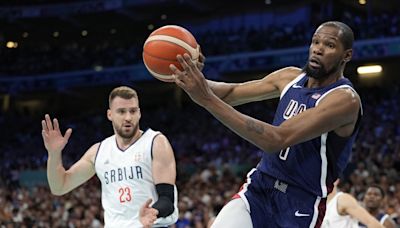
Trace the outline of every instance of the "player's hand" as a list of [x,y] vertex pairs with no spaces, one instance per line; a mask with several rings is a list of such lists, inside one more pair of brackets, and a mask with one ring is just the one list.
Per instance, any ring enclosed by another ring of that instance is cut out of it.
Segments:
[[152,199],[148,199],[145,203],[140,209],[139,214],[139,220],[145,228],[149,228],[153,225],[157,218],[158,212],[158,210],[154,208],[150,207],[150,205],[152,201]]
[[70,128],[67,130],[64,136],[60,132],[58,120],[55,118],[51,122],[50,116],[46,113],[45,118],[41,123],[42,125],[42,135],[45,147],[49,153],[60,153],[63,149],[67,143],[72,133],[72,129]]
[[202,71],[204,67],[205,59],[206,59],[201,50],[201,48],[199,45],[199,56],[197,61],[196,64],[199,70]]
[[208,84],[203,74],[199,69],[197,65],[192,60],[189,55],[185,53],[183,56],[177,54],[177,59],[182,67],[184,71],[181,71],[171,63],[170,68],[173,72],[175,77],[175,83],[180,87],[185,90],[185,91],[191,98],[191,99],[203,107],[207,106],[208,102],[215,96]]

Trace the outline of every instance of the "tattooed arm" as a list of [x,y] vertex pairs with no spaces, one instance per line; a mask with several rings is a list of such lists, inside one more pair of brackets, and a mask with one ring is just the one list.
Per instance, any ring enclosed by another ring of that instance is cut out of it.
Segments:
[[278,152],[283,149],[288,147],[311,139],[321,135],[327,132],[334,131],[339,135],[343,137],[350,136],[354,129],[357,120],[360,107],[360,99],[357,94],[349,89],[338,89],[330,93],[322,99],[318,106],[308,109],[293,117],[285,121],[279,126],[275,126],[255,119],[239,112],[223,101],[215,94],[203,75],[197,68],[187,55],[183,57],[178,55],[178,59],[185,72],[178,70],[176,67],[170,66],[175,75],[175,83],[179,86],[184,89],[191,99],[206,109],[223,124],[240,136],[258,147],[268,153]]
[[348,89],[338,89],[328,95],[321,101],[317,107],[309,109],[285,121],[279,126],[274,126],[241,113],[225,103],[215,96],[213,96],[202,106],[206,109],[222,123],[240,136],[258,147],[264,151],[269,153],[278,152],[283,149],[296,144],[309,140],[329,131],[336,131],[337,134],[344,137],[351,135],[353,131],[357,118],[360,106],[359,97],[352,91]]

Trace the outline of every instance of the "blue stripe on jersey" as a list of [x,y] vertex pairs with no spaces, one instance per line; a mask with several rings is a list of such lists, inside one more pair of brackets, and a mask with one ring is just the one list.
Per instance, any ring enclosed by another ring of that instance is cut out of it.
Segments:
[[[358,129],[358,123],[354,132],[350,137],[343,138],[339,136],[334,132],[329,132],[308,141],[294,145],[279,152],[271,151],[265,152],[257,168],[266,173],[289,184],[295,185],[317,196],[326,197],[333,187],[333,183],[344,169],[349,161],[352,150],[352,145],[355,139]],[[306,88],[308,77],[302,74],[290,83],[282,92],[281,99],[278,105],[272,125],[278,126],[286,120],[308,109],[316,106],[321,98],[335,88],[343,86],[353,88],[352,84],[347,78],[343,78],[325,87],[315,88]]]

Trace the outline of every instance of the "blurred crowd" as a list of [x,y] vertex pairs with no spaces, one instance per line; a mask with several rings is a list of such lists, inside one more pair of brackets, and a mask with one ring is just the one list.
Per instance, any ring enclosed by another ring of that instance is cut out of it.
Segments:
[[[222,207],[239,189],[245,180],[245,174],[259,161],[262,151],[237,136],[217,121],[208,113],[189,102],[181,108],[163,106],[151,107],[142,107],[141,129],[150,127],[163,132],[170,140],[176,155],[178,176],[177,180],[180,214],[178,222],[173,226],[178,228],[205,227],[209,220],[217,214]],[[20,113],[2,113],[0,117],[0,124],[4,130],[0,132],[0,214],[0,223],[6,227],[103,227],[103,211],[100,200],[100,184],[97,178],[93,178],[82,186],[63,196],[52,196],[46,183],[31,187],[25,185],[20,180],[21,174],[28,170],[41,170],[45,173],[47,154],[41,139],[40,117],[30,117]],[[352,194],[361,201],[367,186],[377,182],[385,191],[387,196],[381,209],[397,220],[400,209],[400,102],[397,98],[400,86],[390,88],[380,89],[376,88],[364,89],[360,91],[364,106],[364,116],[358,138],[354,146],[353,155],[344,175],[342,190]],[[63,153],[64,166],[68,167],[79,158],[93,144],[112,134],[111,124],[106,118],[104,110],[86,112],[76,111],[74,116],[58,116],[63,130],[70,126],[75,131]],[[271,122],[277,101],[259,102],[237,107],[238,110],[264,121]]]
[[[89,33],[86,37],[68,38],[56,38],[48,37],[40,39],[27,38],[20,41],[17,48],[6,48],[4,44],[0,49],[3,55],[7,56],[0,64],[0,71],[2,75],[33,75],[69,71],[95,69],[107,67],[115,67],[140,63],[142,59],[142,46],[148,34],[120,34],[116,29],[114,34],[95,34]],[[261,29],[251,25],[238,27],[233,24],[231,28],[219,29],[212,29],[201,32],[193,32],[205,56],[215,56],[236,53],[261,51],[309,45],[312,34],[320,23],[325,21],[326,17],[322,19],[318,18],[309,22],[293,22],[280,25],[271,24],[270,26]],[[348,24],[354,31],[357,40],[375,39],[400,36],[400,14],[396,11],[392,13],[379,13],[369,16],[348,11],[343,11],[342,15],[332,19],[340,20]],[[129,27],[124,30],[131,30]]]

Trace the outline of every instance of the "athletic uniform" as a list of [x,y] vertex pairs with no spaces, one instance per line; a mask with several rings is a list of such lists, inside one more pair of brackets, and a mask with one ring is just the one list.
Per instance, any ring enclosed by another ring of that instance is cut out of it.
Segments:
[[[358,123],[362,114],[361,109],[354,133],[349,137],[341,137],[332,131],[307,141],[289,147],[279,152],[273,151],[266,151],[257,167],[250,172],[246,183],[238,194],[244,201],[252,219],[253,227],[320,227],[325,213],[326,197],[333,188],[333,183],[348,163],[352,150],[352,145],[358,131]],[[315,88],[306,88],[308,77],[303,73],[293,80],[283,89],[275,115],[273,125],[278,126],[286,120],[306,110],[317,106],[322,99],[336,89],[347,88],[354,90],[349,79],[343,78],[325,87]]]
[[327,205],[326,212],[321,228],[358,228],[358,221],[349,215],[340,215],[338,212],[338,197],[343,194],[342,192],[338,192],[330,201]]
[[[139,210],[150,197],[155,203],[158,199],[158,197],[153,180],[152,169],[152,147],[154,138],[161,133],[148,129],[138,140],[125,150],[121,150],[117,145],[115,135],[109,137],[102,141],[99,147],[95,160],[95,167],[96,173],[101,182],[102,190],[102,205],[104,209],[104,217],[105,227],[116,227],[120,228],[131,227],[143,227],[139,220]],[[177,198],[177,190],[175,185],[174,196],[174,204],[175,210],[171,215],[165,218],[160,218],[156,220],[154,227],[166,226],[175,223],[178,217]]]

